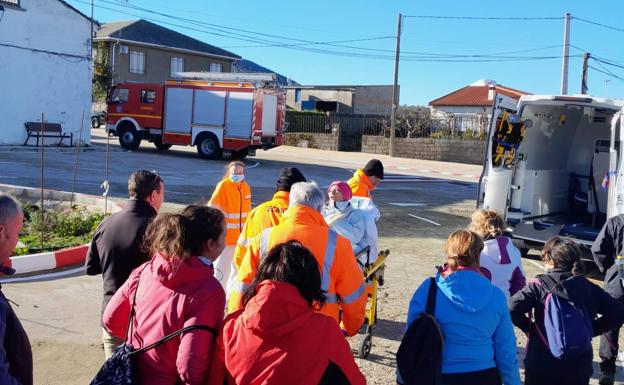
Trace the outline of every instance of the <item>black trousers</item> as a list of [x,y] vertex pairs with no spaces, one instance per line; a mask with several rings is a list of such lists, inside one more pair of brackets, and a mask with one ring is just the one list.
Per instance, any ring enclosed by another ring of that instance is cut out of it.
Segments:
[[492,368],[479,371],[449,374],[443,374],[441,384],[444,385],[501,385],[502,381],[499,372],[497,368]]
[[554,385],[558,384],[573,385],[589,385],[590,378],[586,378],[580,379],[576,378],[572,379],[564,379],[560,376],[549,376],[543,373],[533,373],[527,370],[525,373],[525,378],[524,385]]
[[[616,363],[619,347],[619,336],[620,328],[609,330],[609,331],[600,336],[599,356],[601,359],[600,367],[602,372],[610,373],[614,374],[616,370]],[[624,298],[615,298],[624,304]]]

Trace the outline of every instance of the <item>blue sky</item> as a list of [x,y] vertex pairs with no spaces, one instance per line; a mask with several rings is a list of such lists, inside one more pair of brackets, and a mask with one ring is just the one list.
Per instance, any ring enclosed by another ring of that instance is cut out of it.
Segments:
[[[136,19],[137,15],[206,42],[229,50],[304,84],[391,84],[393,80],[395,39],[398,12],[409,15],[513,17],[563,17],[566,11],[576,17],[623,29],[624,0],[583,1],[527,0],[521,2],[424,0],[396,1],[343,0],[307,2],[251,1],[213,1],[187,0],[174,2],[162,0],[129,0],[128,4],[115,0],[95,0],[95,18],[101,22]],[[558,93],[560,86],[561,58],[487,62],[442,62],[438,55],[461,55],[500,54],[521,57],[562,56],[563,20],[456,20],[405,18],[403,26],[401,50],[406,53],[400,65],[401,104],[420,105],[480,79],[487,78],[508,86],[534,93]],[[624,31],[617,31],[573,19],[571,25],[571,44],[610,62],[624,67]],[[624,69],[592,60],[588,82],[590,95],[624,98]],[[570,57],[569,93],[580,93],[581,57]],[[89,15],[89,0],[67,0],[71,4]],[[330,42],[378,38],[337,44],[361,49],[314,44],[308,42]],[[184,20],[152,14],[127,7],[132,6],[145,8]],[[571,47],[570,55],[580,55],[582,51]],[[425,57],[438,56],[432,61],[421,61]],[[310,48],[332,53],[309,52]],[[612,72],[615,77],[597,71]]]

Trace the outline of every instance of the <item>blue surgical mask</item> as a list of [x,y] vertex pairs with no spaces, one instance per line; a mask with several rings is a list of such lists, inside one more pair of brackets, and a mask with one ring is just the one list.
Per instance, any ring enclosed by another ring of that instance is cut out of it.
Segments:
[[343,211],[349,206],[350,202],[348,201],[335,201],[334,204],[336,208],[340,211]]
[[245,179],[244,175],[238,174],[233,174],[229,177],[231,181],[235,183],[239,183],[243,181]]

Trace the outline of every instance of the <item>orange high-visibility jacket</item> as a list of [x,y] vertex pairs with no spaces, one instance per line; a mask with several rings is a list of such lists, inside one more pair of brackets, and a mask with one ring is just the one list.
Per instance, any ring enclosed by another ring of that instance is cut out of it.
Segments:
[[[277,191],[274,195],[272,200],[262,203],[250,211],[237,242],[233,257],[233,264],[234,274],[236,274],[250,243],[266,229],[274,226],[280,223],[282,216],[288,207],[289,201],[289,192],[283,191]],[[238,285],[235,285],[230,293],[230,298],[228,308],[232,311],[236,309],[240,300],[242,293],[238,292]]]
[[321,287],[326,293],[327,302],[319,312],[331,317],[340,322],[339,309],[342,309],[342,326],[350,336],[356,334],[364,320],[366,303],[367,299],[363,275],[357,263],[349,241],[331,230],[320,213],[312,208],[302,205],[298,205],[289,208],[285,214],[281,224],[264,230],[260,236],[254,239],[244,257],[238,272],[238,279],[240,283],[240,292],[244,292],[251,284],[255,276],[260,262],[274,245],[293,240],[297,240],[310,250],[317,260],[321,273]]
[[218,208],[224,213],[227,225],[226,245],[230,246],[234,246],[240,234],[248,214],[251,208],[251,191],[249,185],[244,181],[240,183],[234,183],[227,176],[217,184],[208,205]]
[[360,169],[357,169],[352,177],[347,182],[352,191],[352,195],[355,197],[360,197],[371,198],[370,191],[372,191],[375,187],[371,182],[368,176]]

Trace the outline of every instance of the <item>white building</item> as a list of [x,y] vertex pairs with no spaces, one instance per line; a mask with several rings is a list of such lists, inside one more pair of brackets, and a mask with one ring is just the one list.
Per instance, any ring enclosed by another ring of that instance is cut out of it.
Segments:
[[[27,136],[24,123],[28,121],[40,121],[42,112],[47,123],[60,123],[64,132],[73,133],[75,145],[78,139],[83,110],[85,115],[82,137],[82,143],[90,143],[91,84],[92,74],[89,38],[91,29],[91,22],[89,18],[62,0],[0,0],[0,144],[23,144]],[[58,139],[46,139],[46,144],[58,143]]]

